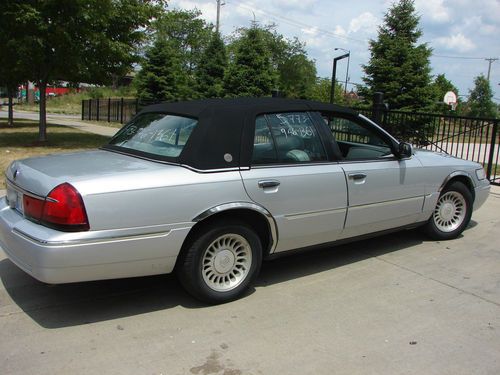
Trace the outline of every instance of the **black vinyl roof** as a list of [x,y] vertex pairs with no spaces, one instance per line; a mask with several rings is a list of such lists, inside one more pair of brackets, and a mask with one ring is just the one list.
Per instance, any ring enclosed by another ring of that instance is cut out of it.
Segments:
[[165,112],[199,118],[208,109],[212,108],[218,111],[231,110],[237,108],[241,115],[250,114],[256,114],[287,111],[316,111],[341,112],[351,114],[357,114],[356,112],[348,108],[328,103],[308,100],[295,99],[273,98],[268,97],[260,98],[240,97],[242,98],[208,99],[173,102],[168,102],[151,105],[145,108],[140,112]]
[[194,130],[179,157],[169,161],[180,163],[201,170],[208,170],[240,167],[250,165],[256,116],[267,113],[305,111],[331,112],[342,113],[349,115],[358,115],[355,111],[347,108],[327,103],[305,100],[298,100],[279,98],[233,98],[231,99],[209,99],[163,103],[147,106],[138,114],[153,112],[158,112],[194,118],[198,119],[198,125]]

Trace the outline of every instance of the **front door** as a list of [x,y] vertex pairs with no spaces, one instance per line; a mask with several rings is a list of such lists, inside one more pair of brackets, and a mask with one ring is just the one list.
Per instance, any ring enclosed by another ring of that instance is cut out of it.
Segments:
[[419,161],[414,157],[399,159],[394,155],[394,147],[381,131],[371,124],[360,120],[337,117],[332,117],[329,122],[341,155],[341,165],[346,177],[348,192],[348,211],[344,230],[340,238],[347,238],[374,232],[381,231],[414,223],[422,211],[425,191],[422,167]]

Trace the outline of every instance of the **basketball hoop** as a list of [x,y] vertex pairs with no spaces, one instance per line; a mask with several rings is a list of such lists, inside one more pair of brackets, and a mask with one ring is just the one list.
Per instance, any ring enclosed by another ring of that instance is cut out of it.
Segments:
[[446,93],[443,100],[447,105],[451,106],[451,110],[453,111],[456,109],[457,103],[457,96],[454,92],[450,91]]

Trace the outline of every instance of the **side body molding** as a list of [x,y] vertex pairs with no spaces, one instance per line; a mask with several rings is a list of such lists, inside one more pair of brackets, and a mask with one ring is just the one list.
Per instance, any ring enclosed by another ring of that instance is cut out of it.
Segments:
[[191,220],[194,222],[199,222],[215,214],[226,211],[238,209],[245,209],[254,211],[264,216],[268,223],[270,230],[271,236],[270,253],[272,253],[276,247],[278,239],[278,235],[277,226],[273,217],[269,211],[263,207],[257,204],[248,202],[233,202],[229,203],[225,203],[211,208],[201,213]]

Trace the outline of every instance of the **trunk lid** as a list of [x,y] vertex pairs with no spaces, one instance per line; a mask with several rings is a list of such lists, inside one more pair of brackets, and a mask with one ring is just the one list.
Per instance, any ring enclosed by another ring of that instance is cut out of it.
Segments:
[[[44,197],[55,187],[62,183],[67,182],[75,186],[83,196],[91,191],[84,191],[86,186],[104,183],[112,181],[115,189],[122,184],[122,188],[133,189],[135,183],[140,184],[141,177],[146,173],[151,174],[171,168],[178,168],[177,166],[167,165],[113,152],[102,150],[47,155],[42,157],[31,158],[15,161],[9,166],[6,172],[6,177],[18,187],[28,192]],[[106,191],[106,186],[100,186]]]

